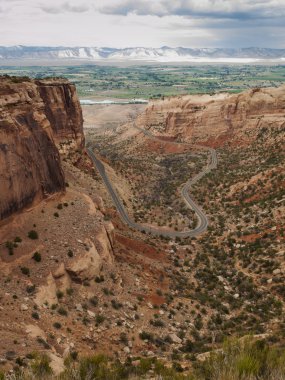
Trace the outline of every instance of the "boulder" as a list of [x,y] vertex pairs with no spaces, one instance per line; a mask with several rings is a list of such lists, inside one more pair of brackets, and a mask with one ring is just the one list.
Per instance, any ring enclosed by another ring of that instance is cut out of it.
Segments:
[[180,338],[175,334],[170,334],[170,337],[173,343],[180,344],[182,343],[182,339]]
[[86,251],[80,254],[69,263],[66,267],[66,271],[74,282],[81,283],[85,281],[94,279],[95,277],[99,275],[102,268],[102,260],[95,246],[91,240],[87,239],[85,242]]

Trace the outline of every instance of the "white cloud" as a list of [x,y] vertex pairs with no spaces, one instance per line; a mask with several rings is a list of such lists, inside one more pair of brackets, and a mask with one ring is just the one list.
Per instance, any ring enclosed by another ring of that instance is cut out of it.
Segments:
[[61,4],[53,6],[54,5],[48,5],[44,4],[40,6],[41,10],[48,13],[55,14],[67,12],[81,13],[86,12],[90,10],[90,6],[87,4],[78,5],[78,1],[77,4],[73,4],[69,2],[65,2]]
[[103,46],[121,47],[132,46],[151,46],[158,47],[164,45],[194,47],[219,47],[223,46],[230,47],[254,46],[277,47],[284,48],[285,44],[283,37],[285,33],[285,0],[96,0],[0,0],[0,32],[2,45],[14,45],[19,44],[30,45]]

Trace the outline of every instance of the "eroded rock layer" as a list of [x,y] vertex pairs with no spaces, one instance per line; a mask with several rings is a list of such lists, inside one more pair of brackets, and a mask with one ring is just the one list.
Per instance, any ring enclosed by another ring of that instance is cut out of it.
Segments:
[[0,77],[0,84],[0,205],[0,220],[27,206],[52,194],[65,189],[64,175],[61,167],[59,151],[55,143],[66,144],[73,149],[81,149],[84,145],[84,139],[82,127],[82,115],[81,110],[74,87],[69,82],[62,80],[32,81],[24,78],[16,78]]
[[283,127],[285,124],[285,85],[278,88],[256,89],[233,95],[227,94],[176,97],[152,102],[141,116],[137,119],[137,125],[151,129],[152,133],[166,135],[195,143],[201,143],[216,147],[228,142],[233,143],[245,144],[252,142],[256,135],[269,126],[273,124],[277,127]]

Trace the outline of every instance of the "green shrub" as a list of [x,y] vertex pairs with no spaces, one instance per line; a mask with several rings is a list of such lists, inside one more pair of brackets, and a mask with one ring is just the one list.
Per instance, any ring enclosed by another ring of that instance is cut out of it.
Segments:
[[8,250],[9,255],[13,255],[14,253],[14,243],[10,241],[7,241],[5,244],[5,246]]
[[154,340],[153,334],[143,331],[139,334],[140,339],[143,340],[147,340],[151,342]]
[[103,323],[105,319],[105,317],[103,315],[99,314],[97,314],[95,318],[96,325],[97,323],[98,325]]
[[41,262],[41,254],[40,253],[36,251],[33,256],[32,259],[33,257],[34,261],[39,262]]
[[203,363],[196,364],[196,373],[199,379],[223,379],[238,380],[242,379],[249,380],[266,380],[285,379],[285,351],[275,348],[271,348],[262,340],[255,340],[251,337],[247,337],[239,340],[235,339],[228,340],[224,343],[222,351],[216,352],[212,352],[209,358]]
[[57,290],[56,295],[58,299],[62,299],[64,295],[63,291],[59,290]]
[[34,285],[28,285],[26,288],[26,292],[29,294],[33,294],[35,292],[36,286]]
[[31,230],[30,232],[29,230],[28,237],[33,240],[37,240],[39,237],[37,231],[33,230]]
[[74,293],[74,289],[73,288],[69,288],[67,289],[66,290],[66,294],[70,296]]
[[83,359],[80,361],[79,368],[80,379],[88,379],[86,378],[92,379],[109,380],[111,376],[110,377],[110,372],[108,368],[108,359],[106,356],[102,355],[97,355],[95,356]]
[[104,276],[103,275],[99,275],[101,276],[97,276],[95,279],[95,282],[98,283],[104,282]]
[[59,314],[63,316],[67,316],[68,314],[67,310],[65,308],[61,307],[59,307],[57,311],[58,311]]
[[92,296],[89,300],[89,301],[95,308],[98,304],[98,297],[96,296]]
[[112,307],[116,310],[118,310],[123,307],[122,303],[119,302],[114,299],[112,299],[111,302]]
[[54,328],[59,329],[61,329],[62,325],[60,324],[62,323],[56,322],[53,324]]
[[21,269],[22,274],[29,276],[30,275],[30,271],[29,268],[25,267],[21,267],[20,269]]
[[34,376],[39,379],[43,379],[47,377],[52,375],[52,370],[50,366],[50,360],[48,356],[46,355],[40,355],[35,358],[31,365],[31,369]]
[[32,318],[36,320],[39,320],[40,318],[39,314],[37,313],[39,312],[33,312],[32,314]]

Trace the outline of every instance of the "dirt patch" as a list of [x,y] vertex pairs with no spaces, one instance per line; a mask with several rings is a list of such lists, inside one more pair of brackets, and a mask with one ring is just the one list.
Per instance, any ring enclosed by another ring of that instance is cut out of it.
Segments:
[[161,141],[150,139],[149,138],[145,141],[144,146],[144,148],[149,152],[157,152],[161,154],[168,154],[183,153],[190,150],[190,147],[187,145],[180,144],[168,142],[169,141]]
[[119,234],[115,234],[115,240],[126,247],[130,249],[135,251],[136,253],[146,257],[150,259],[163,261],[167,261],[166,255],[152,246],[142,241],[129,238],[125,236]]

